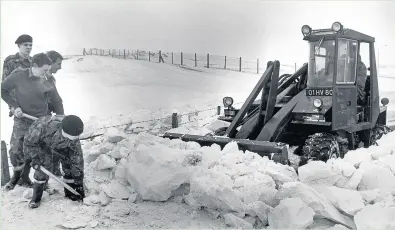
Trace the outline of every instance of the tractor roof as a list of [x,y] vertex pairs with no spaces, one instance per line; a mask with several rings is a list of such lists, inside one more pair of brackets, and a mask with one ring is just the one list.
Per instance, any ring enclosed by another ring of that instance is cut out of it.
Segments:
[[344,38],[352,39],[357,40],[363,42],[374,42],[375,38],[370,36],[351,29],[345,29],[340,32],[336,32],[331,29],[322,29],[318,30],[312,30],[310,34],[305,36],[304,36],[303,40],[314,41],[319,41],[323,36],[327,39]]

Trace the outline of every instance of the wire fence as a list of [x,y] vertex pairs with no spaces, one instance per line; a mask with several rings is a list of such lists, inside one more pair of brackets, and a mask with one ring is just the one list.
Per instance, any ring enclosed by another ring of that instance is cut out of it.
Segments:
[[[213,113],[213,115],[205,116],[180,123],[176,123],[172,122],[172,127],[170,128],[162,127],[156,128],[138,129],[137,133],[147,133],[156,134],[152,131],[167,131],[180,126],[180,125],[184,125],[199,121],[205,120],[209,118],[213,118],[221,114],[221,106],[216,107],[208,108],[207,109],[197,110],[190,112],[180,114],[174,113],[171,115],[153,119],[143,120],[125,123],[115,125],[105,126],[99,128],[95,130],[94,134],[79,140],[93,140],[93,138],[104,135],[104,133],[97,134],[98,131],[106,129],[120,127],[125,126],[124,131],[127,134],[132,134],[136,133],[136,131],[130,129],[131,125],[146,123],[150,122],[166,120],[170,117],[177,117],[176,121],[183,116],[196,115],[200,113],[205,112],[216,110],[216,113]],[[234,105],[240,105],[245,102],[237,102],[239,103],[234,103]],[[14,167],[8,163],[8,167],[10,168]],[[10,157],[7,153],[7,158],[10,159]],[[203,124],[203,126],[207,124]]]
[[[87,49],[83,48],[83,55],[87,55],[110,56],[114,58],[127,59],[143,60],[151,62],[162,63],[193,67],[201,67],[219,69],[242,72],[259,74],[265,72],[267,64],[260,59],[250,60],[239,57],[235,57],[219,55],[195,53],[173,52],[169,52],[159,51],[155,52],[143,50],[125,49],[99,49],[95,48]],[[298,67],[296,63],[291,64],[281,64],[281,69],[283,69],[287,72],[295,72]]]

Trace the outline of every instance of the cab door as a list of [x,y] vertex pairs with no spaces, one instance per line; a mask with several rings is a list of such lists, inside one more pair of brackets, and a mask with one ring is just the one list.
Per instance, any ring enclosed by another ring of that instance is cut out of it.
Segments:
[[335,130],[343,129],[355,125],[357,122],[357,99],[356,74],[358,47],[358,42],[350,39],[338,38],[336,45],[336,63],[333,83],[332,104],[332,129]]

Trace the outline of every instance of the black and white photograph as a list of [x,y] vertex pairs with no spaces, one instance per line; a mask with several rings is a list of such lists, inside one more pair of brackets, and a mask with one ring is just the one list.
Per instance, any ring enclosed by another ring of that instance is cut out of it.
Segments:
[[312,229],[335,230],[395,230],[395,91],[395,0],[387,0],[160,0],[1,0],[0,50],[1,94],[1,151],[0,230],[96,229]]

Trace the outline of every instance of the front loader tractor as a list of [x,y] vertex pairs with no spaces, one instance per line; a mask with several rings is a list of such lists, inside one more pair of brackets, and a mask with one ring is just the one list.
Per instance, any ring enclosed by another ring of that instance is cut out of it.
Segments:
[[[232,105],[234,100],[230,97],[225,97],[223,102],[225,106],[224,115],[218,119],[229,121],[230,125],[219,130],[213,135],[202,136],[171,133],[165,133],[163,137],[172,139],[179,138],[185,141],[194,141],[203,146],[218,144],[222,147],[232,141],[237,142],[240,150],[249,150],[267,156],[277,162],[288,164],[288,146],[297,146],[295,153],[301,156],[300,166],[312,160],[319,160],[326,161],[331,158],[343,157],[347,151],[372,145],[383,135],[391,131],[386,125],[388,98],[379,98],[378,80],[375,55],[374,38],[351,29],[345,29],[340,22],[335,22],[330,29],[323,29],[313,30],[307,24],[302,27],[303,40],[307,41],[309,45],[309,60],[293,74],[286,74],[279,76],[280,61],[268,62],[266,70],[240,109],[235,109]],[[360,48],[362,44],[367,45],[369,54],[369,62],[363,63],[361,59]],[[259,94],[261,99],[256,100]]]

